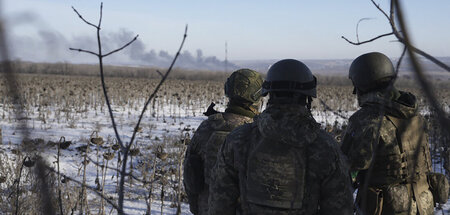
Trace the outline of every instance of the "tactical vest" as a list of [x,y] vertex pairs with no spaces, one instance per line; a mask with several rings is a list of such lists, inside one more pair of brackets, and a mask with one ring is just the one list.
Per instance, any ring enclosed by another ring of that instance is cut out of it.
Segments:
[[[204,153],[202,153],[204,156],[204,173],[205,183],[209,185],[210,184],[211,172],[216,162],[217,158],[217,154],[220,148],[225,141],[227,135],[235,128],[242,124],[235,124],[227,122],[227,115],[231,115],[228,113],[219,113],[209,116],[208,120],[212,120],[212,126],[214,130],[207,141],[205,145]],[[245,116],[240,116],[243,117]]]
[[[391,116],[386,116],[386,118],[395,128],[395,138],[392,140],[387,140],[381,135],[380,140],[384,141],[384,145],[391,144],[392,150],[386,149],[381,153],[377,153],[374,161],[373,174],[370,180],[370,185],[380,186],[392,184],[406,184],[415,183],[426,184],[426,174],[431,171],[431,165],[427,137],[424,131],[424,123],[422,118],[418,116],[415,116],[409,119],[402,119]],[[398,150],[394,150],[394,146],[396,149],[398,145]],[[394,141],[393,143],[389,143],[389,141]]]
[[306,156],[306,148],[292,145],[274,140],[275,139],[260,138],[259,142],[248,153],[246,172],[247,178],[245,185],[245,200],[249,203],[277,208],[290,209],[301,209],[304,196],[305,188]]

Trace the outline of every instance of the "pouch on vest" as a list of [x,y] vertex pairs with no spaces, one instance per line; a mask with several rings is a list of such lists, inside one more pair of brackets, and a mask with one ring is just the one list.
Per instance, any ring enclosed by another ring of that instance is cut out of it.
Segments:
[[285,143],[281,143],[263,139],[249,154],[247,164],[246,194],[245,192],[246,202],[260,205],[278,208],[291,209],[298,209],[302,208],[302,203],[304,195],[305,185],[305,175],[306,167],[305,148],[300,148],[289,145]]
[[428,173],[427,177],[431,192],[432,192],[433,196],[434,202],[437,203],[443,204],[447,202],[449,194],[449,183],[445,175],[440,173]]
[[390,213],[396,213],[407,212],[413,210],[412,193],[412,188],[410,184],[395,184],[397,185],[389,186],[384,192],[386,206],[382,209],[385,210],[385,209]]
[[217,159],[217,155],[220,148],[225,141],[226,137],[230,132],[224,131],[214,131],[211,135],[206,144],[205,151],[205,163],[204,167],[205,179],[205,183],[209,185],[210,183],[211,170],[212,170],[215,164]]

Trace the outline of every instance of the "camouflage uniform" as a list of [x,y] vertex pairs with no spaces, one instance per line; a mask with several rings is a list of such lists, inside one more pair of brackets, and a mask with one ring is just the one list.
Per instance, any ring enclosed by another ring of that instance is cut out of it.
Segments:
[[246,124],[232,131],[227,137],[225,142],[219,152],[216,165],[212,171],[209,202],[210,204],[209,215],[246,214],[353,214],[353,209],[352,205],[353,201],[349,177],[342,161],[340,151],[332,137],[322,130],[311,115],[310,111],[303,105],[285,104],[270,104],[263,113],[255,117],[255,121],[251,124]]
[[213,103],[204,114],[209,115],[208,119],[201,123],[194,135],[187,150],[184,166],[184,183],[190,206],[191,213],[204,215],[208,213],[208,201],[210,178],[210,172],[216,161],[218,150],[225,140],[225,137],[235,128],[246,123],[252,122],[252,118],[259,112],[259,106],[261,94],[261,87],[263,80],[260,74],[252,70],[246,69],[241,69],[232,73],[224,85],[225,95],[230,99],[227,107],[224,113],[219,113],[213,110]]
[[[190,204],[191,210],[195,215],[197,210],[199,214],[207,214],[208,208],[208,198],[210,179],[210,171],[215,163],[217,156],[217,152],[226,135],[235,128],[246,123],[252,122],[252,118],[242,115],[231,113],[218,113],[208,117],[208,119],[201,123],[194,135],[191,142],[187,150],[184,171],[185,175],[184,179],[185,183],[185,188]],[[193,186],[189,186],[189,184],[201,183],[202,180],[204,184],[199,192],[192,189]],[[193,168],[203,168],[202,172],[196,175],[187,175],[190,173],[199,171]],[[197,166],[195,163],[195,159],[199,159]]]
[[[417,114],[417,106],[415,96],[411,94],[394,90],[374,91],[358,96],[358,102],[362,108],[351,116],[341,149],[349,159],[351,172],[359,171],[357,178],[359,188],[357,202],[365,214],[419,214],[424,215],[433,214],[433,197],[429,189],[427,181],[427,175],[431,170],[431,162],[429,149],[427,141],[427,135],[424,128],[425,124],[421,116]],[[362,191],[365,178],[368,178],[368,187],[366,191]]]

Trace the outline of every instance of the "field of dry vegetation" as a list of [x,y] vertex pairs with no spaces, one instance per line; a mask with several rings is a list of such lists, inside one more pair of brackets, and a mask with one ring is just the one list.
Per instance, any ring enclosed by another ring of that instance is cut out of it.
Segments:
[[[13,115],[15,106],[8,100],[5,83],[1,82],[0,100],[3,142],[0,148],[0,213],[32,214],[41,207],[39,200],[41,194],[36,177],[32,173],[35,160],[44,158],[54,170],[48,170],[47,178],[54,193],[50,198],[54,203],[55,211],[71,214],[82,210],[87,214],[105,214],[116,213],[107,201],[116,201],[116,192],[118,180],[118,167],[121,161],[121,156],[117,149],[117,142],[112,134],[96,66],[88,65],[53,64],[37,64],[16,62],[15,69],[29,74],[18,74],[18,79],[24,101],[25,119],[16,119]],[[145,116],[138,139],[132,149],[132,160],[126,186],[126,205],[130,207],[127,212],[143,214],[149,211],[159,214],[169,213],[179,210],[187,213],[182,185],[181,166],[186,146],[198,123],[205,118],[201,116],[211,102],[216,103],[219,110],[223,110],[227,102],[223,91],[223,83],[228,74],[220,73],[175,70],[171,77],[163,86]],[[159,81],[159,76],[155,69],[122,67],[106,67],[107,83],[109,95],[115,114],[124,120],[118,122],[119,128],[130,131],[138,113],[146,99]],[[313,104],[314,115],[321,124],[339,140],[346,123],[346,119],[358,108],[351,84],[346,77],[333,77],[319,76],[318,97]],[[412,79],[399,79],[398,88],[418,94],[421,112],[429,122],[430,142],[436,168],[442,168],[444,163],[441,157],[443,143],[450,140],[443,139],[432,110],[428,106],[419,88]],[[450,108],[450,81],[445,79],[434,80],[438,97],[447,112]],[[27,120],[30,130],[35,129],[47,134],[25,140],[19,138],[20,128],[14,125],[21,120]],[[50,135],[54,130],[58,130],[58,134]]]

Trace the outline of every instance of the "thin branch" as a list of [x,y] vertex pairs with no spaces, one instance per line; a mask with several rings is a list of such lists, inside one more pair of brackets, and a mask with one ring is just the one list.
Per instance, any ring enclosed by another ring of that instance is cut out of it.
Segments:
[[119,48],[108,53],[104,55],[102,55],[102,57],[106,57],[116,52],[120,51],[128,46],[132,43],[137,39],[139,35],[136,35],[131,41]]
[[[392,33],[383,34],[366,41],[360,42],[359,43],[358,32],[357,33],[357,42],[354,42],[349,40],[343,36],[341,37],[349,43],[355,45],[360,45],[366,43],[371,42],[383,37],[393,35],[397,37],[398,41],[406,45],[405,43],[404,36],[401,34],[402,32],[398,30],[395,23],[394,11],[394,1],[391,1],[390,8],[390,15],[388,16],[386,12],[373,0],[371,0],[371,1],[379,11],[383,13],[383,14],[388,20],[390,24],[392,29]],[[413,51],[429,60],[448,72],[450,72],[450,66],[446,65],[446,64],[425,52],[415,47],[410,44],[410,47]]]
[[383,37],[390,36],[390,35],[394,35],[394,32],[390,32],[390,33],[383,34],[368,40],[360,42],[355,42],[351,41],[345,37],[343,36],[340,37],[345,40],[349,43],[353,45],[360,45],[374,41]]
[[357,22],[356,29],[356,36],[358,44],[360,42],[359,39],[359,26],[360,22],[373,19],[374,18],[369,18],[365,17],[367,18],[362,18]]
[[[423,89],[428,100],[439,116],[438,119],[443,127],[450,128],[450,121],[445,111],[442,109],[434,95],[433,90],[426,79],[426,78],[420,65],[414,54],[414,50],[411,45],[408,33],[408,30],[405,24],[403,15],[400,4],[397,0],[393,0],[396,9],[397,15],[398,20],[404,36],[403,41],[407,48],[408,55],[410,56],[410,61],[414,69],[417,79],[421,85]],[[447,136],[449,135],[449,130],[444,130]]]
[[[388,20],[389,22],[391,19],[392,15],[390,16],[388,16],[386,12],[378,5],[380,4],[378,4],[373,0],[371,0],[371,1],[378,10],[383,13],[383,14]],[[391,11],[392,13],[392,10]]]
[[450,66],[447,65],[441,61],[432,56],[425,52],[411,45],[410,48],[416,53],[422,56],[439,66],[443,69],[447,71],[448,72],[450,72]]
[[96,53],[91,51],[75,48],[69,48],[69,50],[75,51],[82,52],[94,55],[98,57],[99,55]]
[[[93,164],[97,166],[102,166],[107,169],[110,170],[117,171],[121,172],[120,171],[118,168],[110,167],[112,166],[107,166],[98,162],[94,161],[91,157],[87,156],[87,159]],[[124,172],[125,176],[127,176],[131,177],[137,181],[142,183],[145,184],[152,183],[158,180],[149,181],[140,179],[136,176],[132,174],[129,172]]]
[[400,57],[397,63],[396,68],[396,74],[400,73],[399,72],[400,66],[406,52],[407,47],[405,45],[404,48]]
[[[108,202],[113,208],[117,210],[118,209],[117,205],[113,202],[107,197],[103,195],[94,187],[92,187],[88,186],[81,182],[64,174],[60,173],[59,175],[70,181],[71,181],[81,186],[83,187],[81,188],[86,188],[94,192],[99,196]],[[46,166],[47,169],[51,172],[58,174],[57,171],[50,167]]]
[[148,105],[155,96],[159,89],[165,81],[170,73],[177,59],[180,54],[182,48],[184,44],[185,40],[187,36],[188,25],[186,25],[185,30],[182,41],[178,50],[170,66],[161,80],[153,92],[149,97],[145,104],[140,116],[137,124],[136,125],[131,139],[129,144],[130,146],[133,142],[143,116],[148,106]]
[[[129,150],[134,140],[139,126],[145,112],[148,106],[148,105],[155,96],[157,93],[159,89],[165,81],[170,73],[177,59],[184,44],[185,40],[187,36],[188,25],[186,25],[185,30],[182,41],[178,50],[170,66],[166,72],[164,76],[156,87],[153,92],[149,97],[145,104],[143,109],[140,115],[137,123],[133,131],[133,133],[130,141],[126,147],[127,148],[122,148],[124,155],[122,166],[122,170],[121,173],[126,173],[126,168]],[[121,174],[121,177],[119,185],[119,209],[118,213],[123,215],[123,208],[124,192],[123,194],[124,189],[125,175]]]
[[329,111],[342,118],[343,119],[347,120],[349,118],[335,111],[331,108],[321,99],[319,99],[320,102],[325,109],[325,110]]
[[103,8],[103,2],[101,2],[100,9],[100,15],[99,19],[98,28],[102,27],[101,26],[103,13],[102,14]]
[[74,11],[79,17],[79,18],[87,24],[93,27],[98,29],[100,27],[98,26],[97,26],[91,23],[84,19],[78,11],[72,6],[72,8]]
[[164,76],[159,70],[157,70],[155,71],[161,76],[162,79]]

